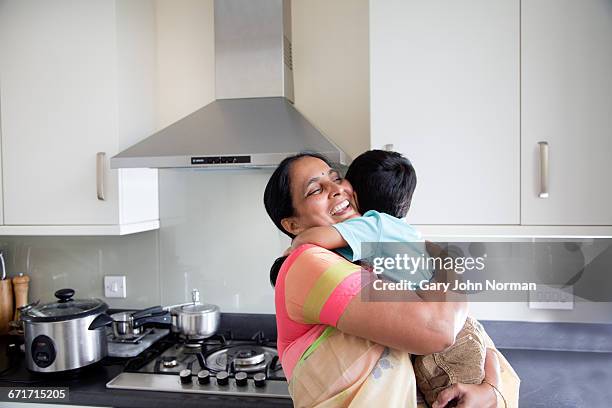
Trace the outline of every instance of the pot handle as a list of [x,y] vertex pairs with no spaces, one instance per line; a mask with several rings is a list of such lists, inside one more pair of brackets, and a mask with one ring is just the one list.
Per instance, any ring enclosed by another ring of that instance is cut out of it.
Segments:
[[140,318],[133,321],[133,327],[139,327],[145,324],[150,323],[172,324],[171,318],[171,314],[168,312],[165,313],[160,315],[159,314]]
[[156,315],[164,313],[162,306],[155,306],[135,312],[132,314],[132,318],[135,320],[145,316],[152,315]]
[[106,326],[110,324],[114,321],[108,314],[104,313],[102,313],[93,320],[90,325],[88,329],[93,330]]

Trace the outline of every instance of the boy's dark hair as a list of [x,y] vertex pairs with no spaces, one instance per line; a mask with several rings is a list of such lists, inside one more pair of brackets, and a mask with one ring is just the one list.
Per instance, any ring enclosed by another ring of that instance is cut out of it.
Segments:
[[362,214],[370,210],[374,210],[400,218],[405,217],[410,207],[413,194],[417,180],[416,173],[410,161],[397,152],[378,150],[370,150],[357,157],[350,165],[345,177],[351,184],[357,196],[359,210]]

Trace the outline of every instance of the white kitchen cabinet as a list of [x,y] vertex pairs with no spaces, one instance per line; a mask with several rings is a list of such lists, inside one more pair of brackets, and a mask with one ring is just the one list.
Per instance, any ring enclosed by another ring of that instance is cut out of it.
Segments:
[[425,1],[383,0],[370,2],[370,32],[371,146],[378,149],[389,143],[413,162],[418,180],[412,206],[407,219],[414,224],[475,224],[520,225],[519,44],[519,2],[515,0]]
[[[382,148],[389,143],[414,163],[418,180],[412,207],[407,218],[429,237],[612,237],[612,190],[608,179],[612,171],[612,74],[612,16],[609,1],[505,0],[496,1],[476,0],[423,2],[415,1],[383,0],[370,3],[371,148]],[[548,198],[541,198],[540,142],[548,142]]]
[[[612,3],[608,0],[522,0],[522,87],[522,185],[521,204],[523,224],[540,225],[612,225],[612,123]],[[539,142],[547,141],[549,151],[548,170],[548,198],[540,198],[541,187]]]
[[[149,169],[110,170],[108,158],[155,131],[155,3],[145,0],[127,2],[99,0],[80,2],[57,0],[52,2],[42,1],[16,1],[0,3],[0,101],[2,125],[2,153],[4,226],[0,227],[0,235],[111,235],[137,232],[159,228],[157,171]],[[98,152],[103,154],[98,171]]]

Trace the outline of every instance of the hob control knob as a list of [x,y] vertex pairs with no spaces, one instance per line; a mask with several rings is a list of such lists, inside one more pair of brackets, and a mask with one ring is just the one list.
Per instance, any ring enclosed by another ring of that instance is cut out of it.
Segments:
[[209,383],[210,381],[210,372],[207,370],[200,370],[197,375],[198,379],[198,383],[204,385]]
[[185,370],[181,370],[179,374],[180,380],[182,384],[188,384],[192,382],[191,370],[187,369],[183,369]]
[[237,386],[245,386],[248,384],[247,375],[245,372],[239,372],[235,374],[235,378]]
[[266,383],[266,378],[265,374],[261,373],[258,373],[254,375],[253,379],[256,387],[264,387]]
[[228,378],[229,376],[227,372],[225,371],[220,371],[216,376],[218,385],[228,385]]

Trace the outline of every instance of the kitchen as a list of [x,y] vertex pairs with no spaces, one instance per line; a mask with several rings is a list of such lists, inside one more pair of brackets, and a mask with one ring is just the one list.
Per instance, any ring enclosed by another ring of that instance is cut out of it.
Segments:
[[[9,278],[23,273],[31,278],[29,301],[54,302],[53,291],[74,288],[77,298],[100,298],[113,309],[141,309],[190,301],[192,288],[199,288],[201,299],[232,315],[222,325],[245,314],[259,315],[264,333],[272,336],[273,292],[268,281],[268,266],[290,243],[268,220],[260,198],[272,170],[112,169],[109,159],[137,142],[219,98],[215,81],[215,6],[213,1],[152,1],[32,2],[0,1],[0,35],[2,55],[0,82],[2,134],[2,186],[0,241]],[[514,240],[557,239],[587,243],[589,260],[609,245],[612,234],[611,194],[605,179],[610,172],[610,81],[610,3],[604,0],[578,4],[520,1],[441,3],[344,1],[332,2],[294,0],[291,5],[295,108],[352,158],[365,150],[392,144],[414,161],[419,177],[414,210],[408,219],[432,239]],[[610,302],[574,302],[572,310],[531,309],[527,303],[472,304],[473,311],[514,364],[521,377],[531,375],[521,386],[522,406],[586,406],[602,406],[604,390],[593,391],[595,400],[583,400],[581,379],[597,374],[605,382],[610,356]],[[579,16],[575,36],[562,35],[569,52],[581,56],[564,64],[556,77],[547,69],[565,50],[539,32],[567,27],[568,16]],[[129,392],[114,390],[96,395],[93,389],[73,390],[71,403],[121,406]],[[539,140],[550,141],[550,198],[538,198]],[[582,88],[566,88],[576,106],[544,98],[548,94],[563,96],[553,80],[567,81],[590,66],[589,61],[602,63],[580,77]],[[105,297],[105,276],[125,276],[126,297]],[[589,362],[575,369],[577,379],[553,377],[567,368],[553,366],[563,359]],[[574,137],[564,129],[584,129],[593,132],[592,140],[581,134],[566,150],[558,147]],[[178,402],[172,392],[145,399],[152,406]],[[547,114],[568,119],[557,127],[533,119]],[[98,162],[106,179],[105,200],[98,199]],[[575,174],[565,174],[563,163],[572,162],[578,157]],[[194,395],[181,396],[181,403],[205,404]],[[574,107],[584,122],[572,122],[568,110]],[[557,350],[533,355],[520,350],[545,348]],[[577,190],[561,190],[558,174]],[[537,19],[550,13],[560,18],[539,24]],[[452,206],[444,205],[443,197],[462,197]],[[550,47],[559,53],[552,55],[537,47]],[[551,59],[539,63],[538,54]],[[580,46],[587,38],[593,46]],[[540,110],[552,106],[552,114]]]

